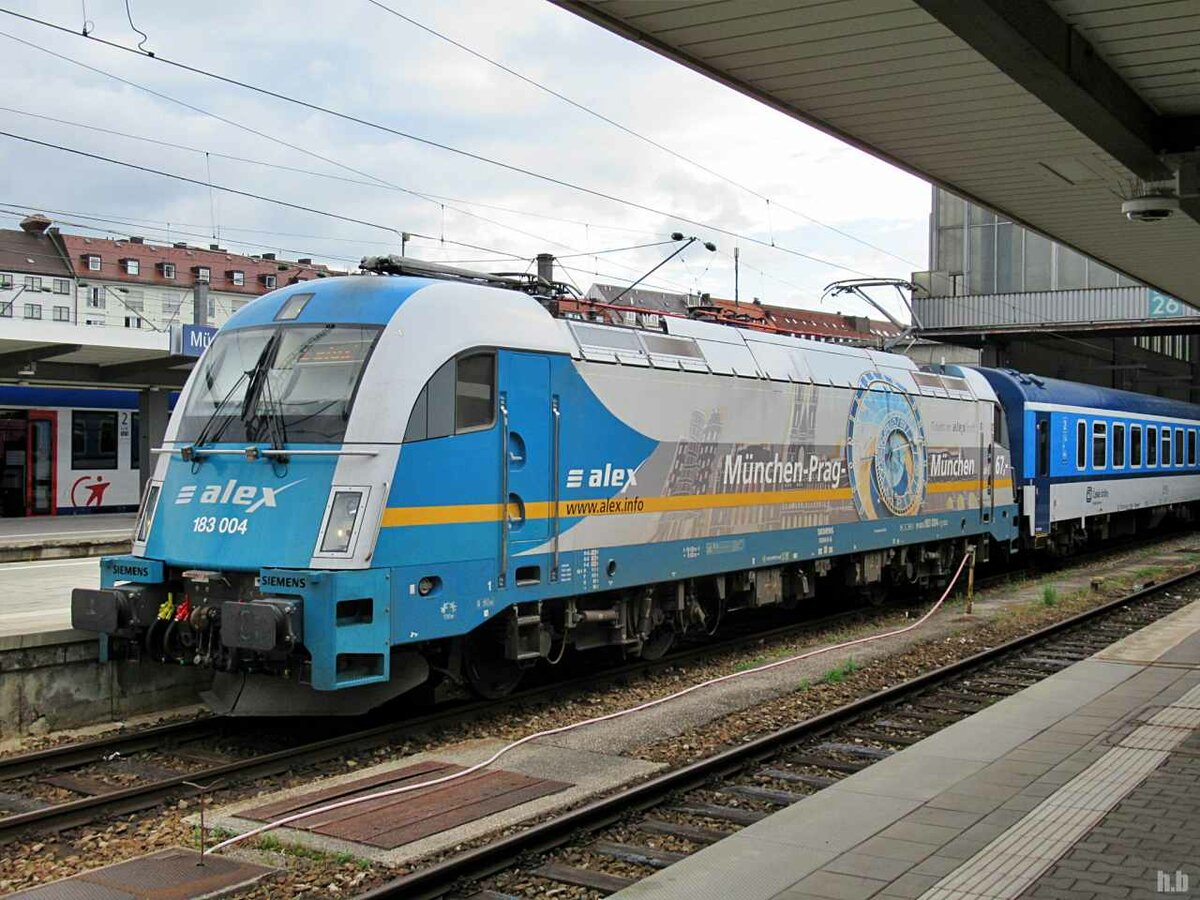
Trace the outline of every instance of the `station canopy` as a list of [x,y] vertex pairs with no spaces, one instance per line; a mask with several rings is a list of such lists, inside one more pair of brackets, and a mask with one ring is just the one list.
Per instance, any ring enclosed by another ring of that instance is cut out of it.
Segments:
[[[1200,303],[1200,190],[1196,187],[1197,150],[1200,141],[1200,2],[1189,0],[716,0],[553,0],[573,12],[1103,262],[1155,288],[1195,304]],[[1121,202],[1149,191],[1173,193],[1179,208],[1169,219],[1152,223],[1127,221]]]

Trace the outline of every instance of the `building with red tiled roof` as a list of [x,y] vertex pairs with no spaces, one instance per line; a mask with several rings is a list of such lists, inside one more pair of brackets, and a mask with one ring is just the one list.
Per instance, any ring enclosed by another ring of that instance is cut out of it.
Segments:
[[59,316],[66,315],[73,306],[75,292],[73,271],[60,237],[50,226],[50,221],[44,217],[28,217],[21,224],[21,230],[0,230],[0,318],[23,317],[40,317],[44,304],[56,309]]
[[193,300],[198,289],[207,294],[208,324],[219,325],[254,297],[289,284],[338,274],[309,259],[290,261],[277,259],[272,253],[249,257],[211,245],[207,250],[182,243],[167,245],[148,243],[141,238],[116,239],[61,235],[79,287],[79,320],[87,324],[161,328],[193,322]]
[[621,287],[597,283],[591,288],[583,299],[559,299],[558,304],[559,314],[623,325],[655,325],[645,317],[674,316],[691,318],[761,331],[789,334],[822,341],[875,344],[900,332],[893,324],[862,316],[854,316],[762,303],[758,301],[740,302],[703,295],[675,294],[644,289],[625,291]]

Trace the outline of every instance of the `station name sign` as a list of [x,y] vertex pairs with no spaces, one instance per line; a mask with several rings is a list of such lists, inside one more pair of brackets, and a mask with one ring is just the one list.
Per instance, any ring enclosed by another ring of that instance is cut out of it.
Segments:
[[199,358],[209,346],[217,331],[216,326],[185,324],[170,327],[171,351],[172,355]]

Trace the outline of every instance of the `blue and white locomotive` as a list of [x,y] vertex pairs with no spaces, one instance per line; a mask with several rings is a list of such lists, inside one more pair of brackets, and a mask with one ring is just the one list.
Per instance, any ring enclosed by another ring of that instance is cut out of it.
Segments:
[[[210,703],[232,713],[357,713],[440,677],[460,681],[486,697],[512,690],[525,668],[563,653],[607,647],[653,658],[681,634],[712,631],[726,613],[740,608],[795,604],[826,585],[865,591],[944,583],[967,546],[1010,553],[1022,537],[1018,497],[1030,497],[1028,403],[1003,410],[1016,376],[963,368],[924,372],[902,356],[664,316],[647,328],[626,328],[556,317],[548,300],[515,290],[445,279],[391,275],[338,278],[284,288],[246,305],[222,328],[181,394],[142,505],[131,555],[103,559],[101,589],[74,592],[74,625],[102,633],[106,652],[191,663],[217,671]],[[1196,484],[1171,494],[1172,505],[1196,500]]]

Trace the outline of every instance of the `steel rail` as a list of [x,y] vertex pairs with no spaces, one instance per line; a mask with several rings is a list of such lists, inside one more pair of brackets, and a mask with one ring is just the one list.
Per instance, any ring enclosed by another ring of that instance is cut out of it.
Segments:
[[182,741],[198,739],[218,731],[237,720],[222,720],[212,716],[148,727],[132,732],[106,736],[84,741],[67,743],[0,758],[0,781],[8,780],[97,762],[114,753],[130,753],[148,750]]
[[[241,778],[270,775],[293,768],[298,760],[312,765],[351,751],[476,716],[581,690],[717,654],[768,639],[798,635],[851,621],[865,612],[858,608],[813,620],[796,622],[764,631],[751,631],[714,643],[703,643],[671,653],[657,660],[640,660],[604,671],[539,685],[502,700],[476,700],[454,703],[426,715],[398,722],[391,722],[245,759],[192,771],[150,782],[0,818],[0,845],[11,841],[24,832],[60,830],[87,824],[103,816],[124,814],[151,807],[166,799],[200,793],[191,783],[210,783],[235,775]],[[0,780],[62,769],[99,760],[113,752],[153,749],[187,735],[192,728],[262,720],[214,719],[160,726],[137,733],[50,748],[0,760]]]
[[612,825],[631,814],[658,805],[676,793],[697,788],[714,778],[726,775],[799,741],[817,736],[858,717],[1030,645],[1159,594],[1200,576],[1199,568],[1152,585],[1024,635],[834,709],[676,769],[520,831],[373,888],[357,896],[356,900],[384,900],[388,898],[423,900],[444,896],[462,882],[482,879],[512,866],[519,857],[554,849],[579,836]]

